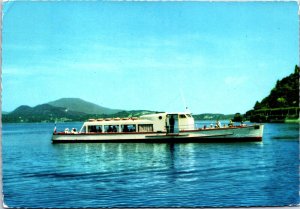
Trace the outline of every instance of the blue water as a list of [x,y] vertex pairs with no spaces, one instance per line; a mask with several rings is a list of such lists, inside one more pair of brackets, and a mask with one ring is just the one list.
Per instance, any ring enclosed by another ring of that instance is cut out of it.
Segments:
[[[299,124],[266,124],[262,143],[229,143],[199,144],[195,143],[179,144],[112,144],[108,143],[82,144],[51,144],[51,137],[54,124],[4,124],[2,133],[3,159],[3,180],[4,200],[5,204],[11,207],[154,207],[224,207],[245,206],[277,206],[294,205],[299,203]],[[62,130],[65,126],[71,128],[80,128],[81,123],[64,123],[57,126]]]

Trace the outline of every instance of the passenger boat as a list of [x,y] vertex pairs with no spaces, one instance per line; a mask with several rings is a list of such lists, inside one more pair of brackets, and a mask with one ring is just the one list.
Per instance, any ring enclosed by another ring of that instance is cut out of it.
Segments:
[[185,112],[171,113],[161,112],[163,113],[159,113],[144,115],[139,117],[125,118],[95,119],[90,119],[84,123],[80,131],[73,129],[66,129],[61,132],[57,132],[55,127],[52,138],[52,143],[79,142],[132,142],[171,143],[204,142],[239,142],[262,141],[263,131],[264,126],[262,124],[248,125],[242,125],[238,126],[228,125],[221,127],[216,126],[202,127],[198,128],[195,124],[194,119],[191,114]]

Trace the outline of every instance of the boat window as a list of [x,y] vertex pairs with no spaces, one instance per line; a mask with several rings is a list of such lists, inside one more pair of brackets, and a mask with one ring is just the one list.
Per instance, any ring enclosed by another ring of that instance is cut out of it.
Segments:
[[187,117],[191,117],[191,115],[190,114],[186,114]]
[[[97,125],[98,126],[95,125],[93,126],[87,126],[87,128],[88,132],[93,133],[97,133],[95,132],[99,133],[100,132],[101,134],[102,130],[102,126],[100,125],[101,126]],[[84,127],[83,131],[80,132],[85,132],[86,131]]]
[[104,132],[119,132],[119,125],[105,125],[104,128]]
[[138,127],[138,131],[141,132],[153,132],[153,124],[139,124]]
[[86,131],[86,126],[83,126],[80,131],[80,133],[85,133]]
[[96,126],[88,126],[88,132],[92,132],[93,134],[93,132],[97,132]]
[[179,117],[181,118],[185,118],[187,117],[183,114],[180,114]]
[[102,125],[98,126],[96,126],[96,132],[101,133],[102,131]]
[[125,125],[121,125],[121,128],[122,132],[136,132],[136,125],[132,124],[127,124]]

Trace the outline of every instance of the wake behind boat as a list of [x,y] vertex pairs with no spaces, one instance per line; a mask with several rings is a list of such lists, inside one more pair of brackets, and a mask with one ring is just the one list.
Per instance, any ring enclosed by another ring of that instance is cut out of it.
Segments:
[[239,142],[262,141],[263,130],[264,126],[262,124],[254,125],[248,125],[235,126],[231,125],[222,127],[208,127],[196,128],[194,120],[191,114],[183,112],[173,113],[164,113],[159,113],[144,115],[139,117],[125,118],[101,119],[90,119],[84,123],[80,131],[73,129],[69,132],[69,128],[62,132],[56,132],[56,126],[53,133],[52,140],[53,143],[80,142],[135,142],[164,143],[168,142],[172,143],[203,142]]

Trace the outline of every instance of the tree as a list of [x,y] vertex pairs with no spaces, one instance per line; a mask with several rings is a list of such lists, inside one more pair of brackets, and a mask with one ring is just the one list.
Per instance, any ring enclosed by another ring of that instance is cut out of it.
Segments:
[[256,102],[254,107],[254,111],[255,110],[261,109],[261,103],[257,101]]
[[280,97],[277,99],[277,103],[278,102],[280,107],[284,107],[286,103],[286,99],[282,97]]
[[234,116],[233,121],[236,122],[242,122],[243,121],[243,117],[240,113],[236,113]]
[[294,73],[297,74],[299,73],[299,66],[297,65],[295,65],[295,69]]

